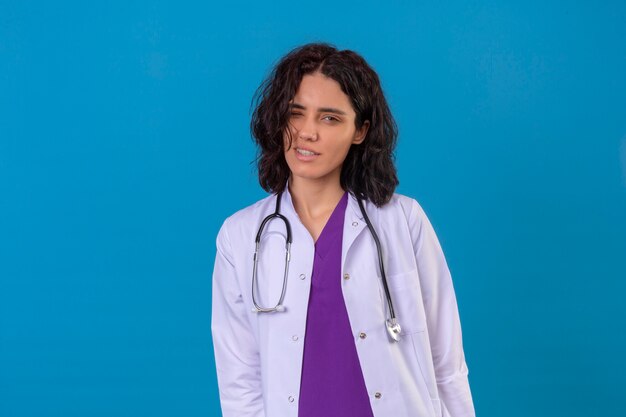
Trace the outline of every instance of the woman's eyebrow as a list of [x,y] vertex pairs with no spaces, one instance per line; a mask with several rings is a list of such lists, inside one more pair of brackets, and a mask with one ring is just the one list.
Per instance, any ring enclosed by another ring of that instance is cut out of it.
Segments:
[[[319,113],[323,112],[327,112],[334,113],[342,115],[346,115],[347,113],[342,110],[336,108],[328,107],[321,107],[317,109]],[[306,107],[298,103],[294,102],[290,104],[290,108],[295,108],[304,110],[307,108]]]

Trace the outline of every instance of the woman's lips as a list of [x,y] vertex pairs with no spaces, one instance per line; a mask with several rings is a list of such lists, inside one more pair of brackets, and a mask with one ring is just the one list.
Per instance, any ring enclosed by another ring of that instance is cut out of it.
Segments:
[[296,155],[297,159],[301,160],[302,161],[311,161],[315,159],[320,155],[316,153],[312,154],[310,153],[313,151],[309,151],[304,149],[301,150],[305,151],[304,154],[300,152],[300,148],[295,148],[294,151]]

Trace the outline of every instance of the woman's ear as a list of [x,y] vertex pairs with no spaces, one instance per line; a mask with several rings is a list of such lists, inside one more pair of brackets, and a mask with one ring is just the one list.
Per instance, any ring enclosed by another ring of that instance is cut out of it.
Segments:
[[369,120],[365,120],[367,121],[364,121],[361,127],[356,131],[354,139],[352,143],[354,144],[358,144],[362,143],[365,138],[370,124]]

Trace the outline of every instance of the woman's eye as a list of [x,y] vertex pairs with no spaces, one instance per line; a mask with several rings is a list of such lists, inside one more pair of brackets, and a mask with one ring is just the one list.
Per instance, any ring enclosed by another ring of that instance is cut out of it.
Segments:
[[[329,115],[325,116],[321,119],[333,122],[339,122],[340,120],[333,116]],[[290,115],[292,117],[298,117],[303,116],[302,113],[296,112],[291,112]]]

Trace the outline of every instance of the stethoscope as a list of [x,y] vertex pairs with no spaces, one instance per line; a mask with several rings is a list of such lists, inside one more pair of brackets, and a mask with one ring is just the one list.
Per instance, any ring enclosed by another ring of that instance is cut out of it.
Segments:
[[[255,250],[253,258],[254,262],[252,281],[252,299],[254,306],[253,312],[263,313],[278,312],[284,311],[283,301],[285,297],[288,273],[288,267],[290,259],[290,251],[292,240],[291,227],[287,218],[280,213],[281,192],[276,194],[276,207],[275,212],[269,215],[262,221],[255,239]],[[285,224],[287,233],[286,244],[285,267],[281,294],[277,304],[273,307],[269,308],[260,306],[256,300],[255,290],[257,283],[258,251],[259,252],[261,236],[264,228],[267,223],[274,218],[280,218]],[[399,341],[401,328],[396,318],[383,264],[382,252],[380,242],[376,233],[368,217],[361,200],[357,197],[358,204],[368,227],[375,241],[377,249],[380,270],[390,316],[385,322],[387,330],[391,338],[395,341]]]

